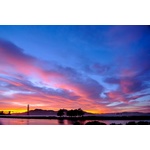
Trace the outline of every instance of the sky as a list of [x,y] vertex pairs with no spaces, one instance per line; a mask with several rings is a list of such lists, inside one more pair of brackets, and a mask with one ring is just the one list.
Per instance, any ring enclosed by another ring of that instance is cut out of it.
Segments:
[[26,25],[2,26],[1,24],[0,29],[0,109],[5,111],[10,110],[14,112],[20,112],[25,111],[28,104],[30,105],[30,109],[34,109],[59,110],[60,108],[69,109],[73,109],[80,108],[88,112],[97,113],[135,112],[150,112],[150,26],[143,25],[137,26],[101,25],[46,25],[34,25],[30,26]]

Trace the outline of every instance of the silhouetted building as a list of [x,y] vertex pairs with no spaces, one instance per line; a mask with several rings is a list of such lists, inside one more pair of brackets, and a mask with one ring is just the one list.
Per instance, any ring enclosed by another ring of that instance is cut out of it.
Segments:
[[27,115],[29,115],[29,103],[27,106]]

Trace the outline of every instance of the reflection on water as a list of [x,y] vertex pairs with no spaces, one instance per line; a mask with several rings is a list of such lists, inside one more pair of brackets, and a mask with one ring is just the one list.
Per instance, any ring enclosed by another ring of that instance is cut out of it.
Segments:
[[3,125],[1,121],[0,120],[0,125]]
[[[59,119],[23,119],[7,118],[0,118],[0,125],[72,125],[78,122],[83,125],[84,124],[85,124],[90,121],[92,120],[71,120],[61,119],[63,118]],[[114,123],[119,124],[126,124],[128,122],[133,121],[137,122],[141,120],[135,120],[137,121],[133,120],[98,120],[96,121],[102,122],[106,124],[110,124]]]
[[67,120],[67,123],[70,125],[74,124],[76,121],[77,120]]
[[58,119],[58,124],[60,125],[64,125],[64,119]]

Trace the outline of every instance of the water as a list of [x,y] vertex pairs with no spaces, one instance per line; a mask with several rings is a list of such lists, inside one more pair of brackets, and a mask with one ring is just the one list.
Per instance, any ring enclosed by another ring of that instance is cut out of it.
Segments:
[[[0,125],[72,125],[77,121],[73,120],[69,120],[63,119],[65,120],[61,119],[62,120],[58,119],[24,119],[8,118],[0,118]],[[135,120],[137,121],[133,120],[98,120],[96,121],[102,122],[108,124],[114,123],[119,124],[126,124],[128,122],[133,121],[137,122],[141,120]],[[93,120],[78,120],[78,122],[81,122],[79,123],[84,124],[90,121],[95,121]],[[147,120],[142,120],[145,121],[149,121]]]

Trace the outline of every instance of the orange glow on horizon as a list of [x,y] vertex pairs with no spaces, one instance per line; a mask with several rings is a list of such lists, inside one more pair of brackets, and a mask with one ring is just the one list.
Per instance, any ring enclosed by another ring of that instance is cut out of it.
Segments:
[[4,110],[0,110],[1,111],[2,111],[6,114],[8,114],[9,110],[11,113],[11,114],[16,113],[22,113],[27,111],[28,110],[20,109],[4,109]]
[[[2,108],[0,111],[2,111],[6,114],[8,114],[9,110],[11,113],[11,114],[18,113],[24,113],[28,111],[25,109],[6,109],[2,110]],[[82,109],[82,110],[88,113],[98,114],[105,113],[109,113],[103,110],[99,111],[101,110],[96,110],[92,109],[94,110],[88,110],[80,108]],[[49,109],[44,108],[46,109],[44,109],[43,107],[43,110],[51,110],[58,111],[60,109],[62,108],[56,109],[57,108]],[[30,110],[38,109],[42,109],[40,108],[33,108],[31,109]],[[67,110],[69,110],[73,109],[73,108],[68,109],[67,107]],[[74,109],[78,109],[79,108],[75,108]]]
[[100,114],[104,112],[96,110],[83,110],[86,111],[88,113],[96,114]]

